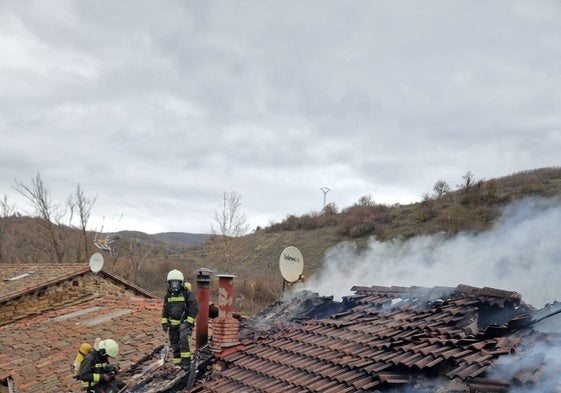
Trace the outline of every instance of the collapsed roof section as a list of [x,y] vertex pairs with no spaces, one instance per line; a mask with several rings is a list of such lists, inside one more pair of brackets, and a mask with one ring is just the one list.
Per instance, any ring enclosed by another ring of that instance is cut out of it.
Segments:
[[201,392],[317,392],[330,393],[388,391],[404,386],[413,391],[424,391],[419,386],[439,380],[462,384],[473,392],[505,392],[514,385],[535,383],[544,367],[544,361],[525,362],[517,368],[515,361],[498,379],[486,371],[500,357],[516,358],[524,353],[515,354],[515,350],[535,346],[541,342],[558,343],[552,336],[538,333],[531,326],[536,310],[523,303],[518,293],[488,288],[477,288],[461,285],[455,288],[441,287],[430,288],[408,287],[354,287],[355,294],[344,298],[341,304],[330,298],[304,293],[271,306],[256,319],[244,322],[240,332],[245,335],[244,346],[238,351],[221,356],[225,367],[218,378],[215,373],[201,388]]

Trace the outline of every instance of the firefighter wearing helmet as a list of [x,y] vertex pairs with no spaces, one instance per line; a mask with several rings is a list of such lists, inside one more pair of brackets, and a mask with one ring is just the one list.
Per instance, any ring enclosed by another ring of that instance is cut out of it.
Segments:
[[99,342],[98,348],[94,348],[85,356],[80,365],[78,373],[78,378],[81,382],[83,389],[90,393],[117,393],[125,384],[114,377],[120,370],[119,366],[109,362],[109,358],[116,358],[119,353],[119,347],[116,341],[112,339],[107,339]]
[[196,300],[190,289],[190,285],[185,283],[183,274],[178,270],[174,269],[169,272],[167,276],[167,291],[164,299],[161,323],[162,328],[164,332],[168,332],[170,344],[173,354],[173,364],[181,367],[184,369],[189,369],[192,355],[189,341],[193,328],[198,309]]

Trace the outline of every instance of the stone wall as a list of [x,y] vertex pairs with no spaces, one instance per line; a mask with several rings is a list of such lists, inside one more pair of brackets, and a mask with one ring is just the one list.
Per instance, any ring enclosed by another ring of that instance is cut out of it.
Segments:
[[82,275],[72,277],[7,301],[0,305],[0,326],[23,318],[27,316],[77,303],[77,302],[109,295],[120,297],[131,296],[136,296],[136,292],[120,283],[96,274],[89,272]]

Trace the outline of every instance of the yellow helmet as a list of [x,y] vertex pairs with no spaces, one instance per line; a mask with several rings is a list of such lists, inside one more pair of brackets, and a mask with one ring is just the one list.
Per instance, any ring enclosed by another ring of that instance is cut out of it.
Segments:
[[110,357],[115,358],[119,353],[119,347],[117,343],[117,342],[112,339],[108,339],[101,341],[99,344],[99,348],[100,352],[104,352],[106,354]]
[[174,280],[180,281],[182,282],[184,281],[184,277],[182,273],[179,270],[175,269],[169,272],[167,276],[167,280],[168,282]]

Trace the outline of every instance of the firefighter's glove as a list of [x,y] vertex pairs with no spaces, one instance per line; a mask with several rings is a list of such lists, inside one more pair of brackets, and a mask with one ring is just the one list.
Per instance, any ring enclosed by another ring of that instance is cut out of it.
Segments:
[[114,380],[114,376],[106,373],[105,373],[101,375],[101,379],[106,382],[112,382],[110,381]]
[[164,332],[168,332],[169,328],[169,324],[162,324],[162,329]]
[[107,364],[105,367],[105,372],[110,375],[114,375],[119,373],[120,371],[120,367],[117,365],[111,364]]

